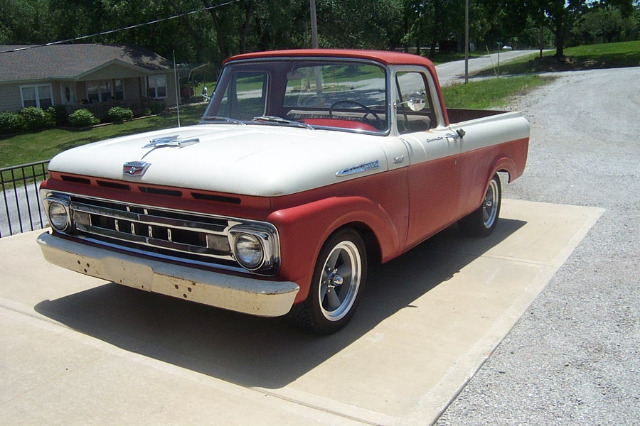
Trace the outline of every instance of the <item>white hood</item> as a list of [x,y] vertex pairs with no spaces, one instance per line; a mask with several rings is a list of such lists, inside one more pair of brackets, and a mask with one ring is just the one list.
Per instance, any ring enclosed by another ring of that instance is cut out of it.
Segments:
[[[295,193],[387,170],[387,161],[383,146],[384,137],[343,132],[262,125],[208,124],[151,132],[113,139],[86,145],[61,153],[50,161],[49,170],[60,172],[153,184],[255,196],[275,196]],[[199,139],[197,143],[174,146],[144,147],[155,138],[177,136],[180,140]],[[142,176],[130,176],[123,173],[123,163],[141,160],[151,164]],[[338,177],[337,172],[376,162],[379,167],[365,167],[357,173]]]

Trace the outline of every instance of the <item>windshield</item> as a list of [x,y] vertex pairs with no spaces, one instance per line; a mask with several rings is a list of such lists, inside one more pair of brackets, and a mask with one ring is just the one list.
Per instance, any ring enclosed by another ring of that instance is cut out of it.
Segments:
[[389,127],[388,119],[387,74],[385,67],[369,62],[325,60],[316,59],[306,60],[279,59],[228,64],[224,69],[203,119],[206,123],[228,123],[262,125],[280,125],[310,128],[329,128],[347,131],[385,133]]

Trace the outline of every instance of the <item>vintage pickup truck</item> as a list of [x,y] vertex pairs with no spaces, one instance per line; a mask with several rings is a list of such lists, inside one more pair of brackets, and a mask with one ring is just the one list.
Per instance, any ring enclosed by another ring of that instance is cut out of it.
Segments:
[[517,112],[446,110],[433,63],[419,56],[392,52],[336,50],[291,50],[244,54],[228,59],[200,124],[128,136],[82,146],[59,154],[49,163],[50,178],[42,183],[40,191],[51,229],[37,238],[46,259],[56,265],[123,285],[258,316],[288,316],[306,330],[321,333],[336,332],[351,319],[363,292],[369,264],[391,260],[457,221],[464,232],[477,236],[489,235],[497,225],[501,201],[500,172],[506,172],[511,181],[522,175],[528,153],[529,123]]

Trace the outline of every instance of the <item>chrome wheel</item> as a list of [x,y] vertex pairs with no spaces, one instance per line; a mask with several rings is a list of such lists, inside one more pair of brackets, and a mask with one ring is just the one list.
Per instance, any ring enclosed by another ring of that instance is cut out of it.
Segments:
[[337,231],[324,243],[316,262],[313,277],[310,283],[309,295],[305,301],[293,306],[288,317],[300,327],[308,331],[319,334],[328,334],[336,332],[348,323],[356,310],[365,286],[367,269],[367,259],[365,241],[355,229],[346,228]]
[[500,198],[500,192],[498,186],[499,184],[496,179],[492,179],[490,183],[489,187],[486,193],[482,206],[482,213],[484,226],[487,228],[491,228],[494,224],[498,216],[498,212],[500,203],[499,196]]
[[492,178],[479,208],[474,211],[459,221],[460,229],[466,234],[475,237],[485,237],[491,234],[497,225],[498,221],[501,204],[501,188],[499,176],[496,173]]
[[350,241],[342,241],[331,250],[323,266],[318,289],[318,298],[323,316],[330,321],[337,321],[343,318],[350,310],[354,303],[360,287],[362,265],[360,252],[356,244]]

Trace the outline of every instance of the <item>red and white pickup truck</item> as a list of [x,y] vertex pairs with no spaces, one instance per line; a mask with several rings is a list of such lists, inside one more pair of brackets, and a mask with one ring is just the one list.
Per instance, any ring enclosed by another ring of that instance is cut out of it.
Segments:
[[387,262],[458,221],[462,230],[477,237],[490,234],[498,222],[501,198],[499,172],[506,172],[512,181],[523,173],[528,152],[529,124],[519,113],[446,109],[433,63],[419,56],[392,52],[333,50],[293,50],[243,54],[227,60],[201,124],[128,136],[82,146],[59,154],[49,163],[50,178],[41,184],[41,195],[52,229],[37,238],[47,261],[75,271],[139,289],[260,316],[288,315],[303,328],[318,333],[332,333],[346,324],[353,315],[363,292],[370,262]]

